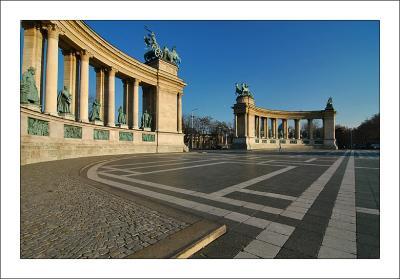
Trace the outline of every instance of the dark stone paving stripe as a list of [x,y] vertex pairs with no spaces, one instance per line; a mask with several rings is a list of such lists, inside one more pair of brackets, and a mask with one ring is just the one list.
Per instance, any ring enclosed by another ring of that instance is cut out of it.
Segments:
[[357,258],[367,259],[368,258],[372,258],[376,259],[380,258],[380,216],[378,215],[369,214],[357,212],[356,216],[357,228]]
[[238,192],[233,192],[223,196],[225,197],[237,200],[251,202],[264,205],[282,209],[288,208],[287,207],[293,202],[291,201],[275,198],[263,196],[248,193]]
[[314,202],[311,207],[305,215],[303,219],[295,229],[282,248],[275,258],[284,258],[287,252],[285,249],[291,250],[315,258],[317,257],[324,235],[327,226],[334,206],[334,202],[336,199],[344,174],[349,158],[347,157],[341,164]]
[[[164,184],[195,191],[206,193],[211,193],[242,182],[247,181],[256,177],[282,169],[282,167],[261,165],[253,165],[235,164],[223,163],[225,164],[203,166],[198,168],[184,169],[158,173],[143,174],[137,177],[137,178],[152,182]],[[215,163],[218,161],[210,161],[210,163]]]
[[356,193],[356,207],[362,207],[375,209],[379,209],[380,205],[379,190],[380,192],[380,183],[379,179],[380,177],[380,173],[376,171],[372,171],[367,169],[355,169]]
[[327,167],[303,166],[299,166],[287,172],[286,175],[279,175],[271,178],[265,181],[262,181],[251,186],[246,189],[274,193],[293,196],[299,196],[320,176],[329,168]]
[[[257,210],[241,207],[243,206],[237,206],[211,200],[176,192],[144,185],[139,184],[115,178],[108,177],[100,174],[99,177],[128,185],[130,185],[141,188],[164,194],[169,195],[187,200],[193,201],[201,203],[231,211],[233,211],[251,216],[253,216],[256,211]],[[276,217],[277,215],[272,214],[270,215]],[[207,214],[210,215],[212,214]]]

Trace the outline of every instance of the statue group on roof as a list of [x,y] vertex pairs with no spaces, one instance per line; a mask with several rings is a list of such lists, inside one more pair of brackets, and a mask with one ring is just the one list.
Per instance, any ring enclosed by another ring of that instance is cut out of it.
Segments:
[[174,45],[170,51],[165,45],[162,50],[160,46],[157,42],[155,33],[146,27],[144,28],[149,32],[147,36],[144,37],[144,41],[145,43],[147,48],[147,52],[144,54],[144,58],[146,62],[148,62],[157,59],[161,59],[169,62],[177,66],[181,63],[181,60],[176,50],[176,48]]
[[239,85],[238,83],[235,84],[236,90],[236,92],[235,92],[238,96],[239,97],[248,96],[252,98],[254,98],[251,92],[250,92],[248,84],[247,84],[243,82]]

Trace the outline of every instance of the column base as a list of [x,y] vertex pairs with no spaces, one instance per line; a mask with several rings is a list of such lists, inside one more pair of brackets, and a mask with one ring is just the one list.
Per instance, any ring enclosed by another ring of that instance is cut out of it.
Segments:
[[337,150],[338,148],[336,144],[336,139],[325,139],[323,140],[324,148],[330,149],[334,149]]

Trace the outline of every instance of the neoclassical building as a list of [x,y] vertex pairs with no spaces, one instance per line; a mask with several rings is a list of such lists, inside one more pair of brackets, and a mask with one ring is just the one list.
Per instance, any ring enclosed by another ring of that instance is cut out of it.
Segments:
[[[182,152],[184,148],[182,129],[182,97],[185,84],[178,76],[178,66],[164,59],[150,59],[143,63],[122,52],[98,35],[82,21],[48,20],[44,21],[25,21],[21,22],[24,32],[22,73],[26,80],[33,79],[37,89],[38,101],[28,101],[21,97],[21,164],[85,156],[150,152]],[[57,87],[58,77],[59,52],[60,48],[63,55],[64,73],[63,84],[70,95],[70,104],[67,113],[58,111],[58,92],[63,89]],[[90,119],[92,104],[89,103],[89,66],[94,67],[96,74],[96,97],[99,107],[96,120]],[[116,125],[115,90],[115,78],[121,79],[123,83],[123,114],[126,122]],[[141,127],[141,115],[139,115],[139,87],[142,87],[142,112],[147,112],[151,117],[150,127]],[[21,80],[21,93],[23,88]]]
[[[235,119],[235,137],[233,140],[233,148],[250,150],[255,149],[277,149],[280,145],[282,149],[293,148],[299,149],[306,148],[314,148],[337,149],[335,134],[335,118],[336,112],[333,107],[331,98],[329,99],[325,110],[307,111],[288,111],[267,109],[256,106],[254,98],[250,92],[243,92],[243,89],[238,88],[237,93],[239,94],[233,107]],[[322,133],[318,138],[314,138],[314,134],[312,120],[322,119]],[[307,120],[307,125],[306,137],[302,136],[300,132],[300,120]],[[288,123],[289,120],[294,120],[294,134],[289,138]],[[281,134],[278,133],[278,120],[281,120]]]

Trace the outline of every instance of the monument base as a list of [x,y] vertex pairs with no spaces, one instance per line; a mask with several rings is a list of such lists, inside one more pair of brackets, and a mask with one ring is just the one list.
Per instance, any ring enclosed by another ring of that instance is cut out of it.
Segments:
[[104,126],[104,122],[100,120],[94,120],[92,123],[96,125]]
[[21,107],[22,107],[32,110],[39,112],[41,112],[41,108],[40,105],[35,104],[31,103],[21,103]]
[[324,144],[324,148],[329,149],[333,149],[337,150],[338,148],[336,144],[336,140],[334,139],[324,139],[323,144]]
[[71,120],[75,120],[75,116],[73,114],[69,113],[59,113],[58,115],[63,118]]
[[118,123],[117,125],[116,123],[116,127],[127,129],[128,129],[128,125],[126,124],[122,124]]

